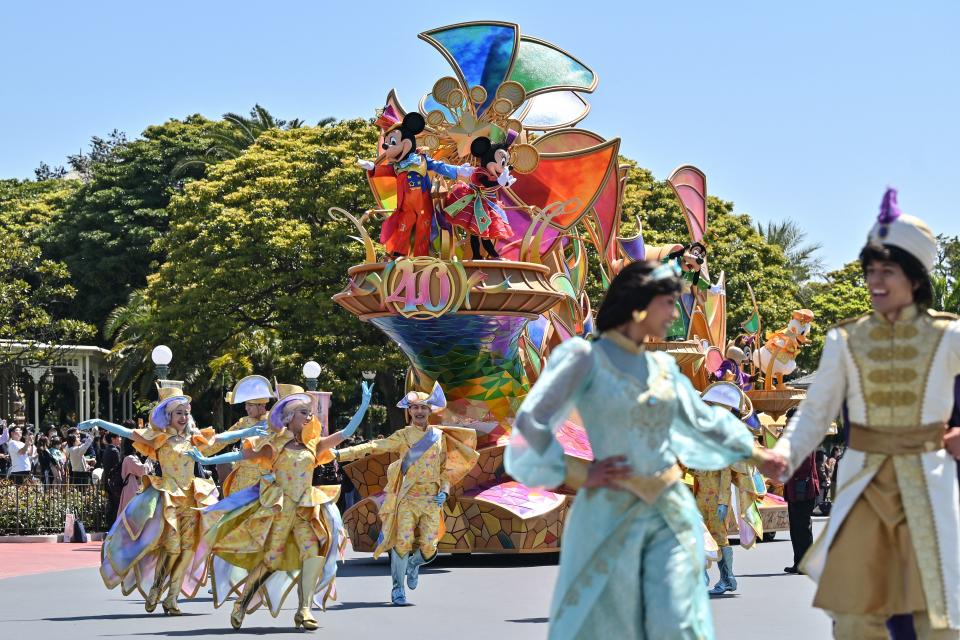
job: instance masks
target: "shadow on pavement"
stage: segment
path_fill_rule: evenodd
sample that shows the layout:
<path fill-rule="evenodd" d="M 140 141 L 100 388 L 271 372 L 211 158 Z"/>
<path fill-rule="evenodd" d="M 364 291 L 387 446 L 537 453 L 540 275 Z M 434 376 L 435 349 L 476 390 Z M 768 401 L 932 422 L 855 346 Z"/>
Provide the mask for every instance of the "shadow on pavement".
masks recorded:
<path fill-rule="evenodd" d="M 336 606 L 332 606 L 327 609 L 328 612 L 334 612 L 338 610 L 367 609 L 378 608 L 394 608 L 394 605 L 388 602 L 345 602 Z M 409 603 L 408 606 L 412 606 Z"/>
<path fill-rule="evenodd" d="M 441 555 L 431 565 L 435 567 L 442 566 L 461 568 L 522 568 L 540 566 L 556 566 L 559 561 L 559 552 L 552 553 L 476 554 L 453 554 Z"/>
<path fill-rule="evenodd" d="M 162 614 L 144 612 L 135 614 L 108 614 L 44 618 L 41 620 L 55 622 L 76 622 L 80 621 L 113 620 L 138 619 L 163 617 Z M 197 613 L 183 612 L 180 617 L 185 617 L 204 616 L 209 614 Z"/>
<path fill-rule="evenodd" d="M 535 618 L 513 619 L 504 620 L 507 622 L 518 623 L 526 623 L 543 624 L 549 622 L 549 618 L 545 617 L 539 617 Z"/>
<path fill-rule="evenodd" d="M 132 635 L 141 636 L 159 636 L 182 637 L 221 635 L 230 635 L 235 636 L 239 634 L 256 635 L 276 635 L 285 631 L 284 629 L 273 627 L 243 627 L 238 631 L 229 626 L 224 627 L 208 628 L 196 628 L 184 630 L 179 630 L 159 631 L 151 633 L 147 632 Z M 298 632 L 291 627 L 288 631 L 292 633 Z M 124 637 L 131 637 L 127 635 Z"/>
<path fill-rule="evenodd" d="M 559 552 L 549 553 L 517 553 L 499 554 L 477 553 L 440 554 L 438 558 L 420 570 L 425 572 L 429 568 L 449 567 L 454 568 L 523 568 L 541 566 L 556 566 L 559 561 Z M 366 558 L 354 558 L 346 561 L 342 567 L 352 567 L 375 566 L 385 567 L 389 565 L 389 559 L 385 557 L 375 560 L 370 556 Z"/>
<path fill-rule="evenodd" d="M 389 576 L 389 563 L 348 560 L 337 570 L 337 577 L 364 577 Z M 448 569 L 436 568 L 432 562 L 431 564 L 420 569 L 420 575 L 449 573 Z"/>

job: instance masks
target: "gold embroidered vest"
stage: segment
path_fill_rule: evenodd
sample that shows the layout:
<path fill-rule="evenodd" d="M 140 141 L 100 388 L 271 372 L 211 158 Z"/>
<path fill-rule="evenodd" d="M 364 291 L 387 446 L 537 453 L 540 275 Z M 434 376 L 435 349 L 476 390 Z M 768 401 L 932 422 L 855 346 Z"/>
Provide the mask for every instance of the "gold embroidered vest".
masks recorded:
<path fill-rule="evenodd" d="M 840 330 L 844 332 L 857 370 L 866 407 L 867 426 L 873 431 L 890 432 L 921 425 L 924 393 L 934 357 L 950 320 L 927 312 L 919 312 L 914 305 L 903 310 L 900 319 L 892 324 L 878 314 L 872 314 L 841 326 Z"/>

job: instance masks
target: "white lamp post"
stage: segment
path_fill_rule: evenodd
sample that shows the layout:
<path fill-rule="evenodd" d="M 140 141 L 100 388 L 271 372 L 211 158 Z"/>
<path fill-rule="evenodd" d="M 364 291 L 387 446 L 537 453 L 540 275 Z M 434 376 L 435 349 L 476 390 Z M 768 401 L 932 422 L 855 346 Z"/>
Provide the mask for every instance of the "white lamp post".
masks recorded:
<path fill-rule="evenodd" d="M 303 365 L 302 372 L 306 380 L 307 389 L 311 391 L 315 391 L 317 387 L 317 381 L 322 369 L 320 364 L 312 360 L 307 362 Z"/>
<path fill-rule="evenodd" d="M 172 360 L 173 355 L 171 349 L 165 345 L 158 345 L 152 350 L 151 357 L 155 367 L 155 374 L 158 379 L 165 379 L 169 371 L 169 364 Z"/>

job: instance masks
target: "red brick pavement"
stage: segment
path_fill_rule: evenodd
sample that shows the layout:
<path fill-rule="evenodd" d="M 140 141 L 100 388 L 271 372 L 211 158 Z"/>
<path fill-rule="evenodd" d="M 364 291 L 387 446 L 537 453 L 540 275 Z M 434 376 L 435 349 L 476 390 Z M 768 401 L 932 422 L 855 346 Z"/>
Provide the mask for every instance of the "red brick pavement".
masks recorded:
<path fill-rule="evenodd" d="M 85 544 L 63 543 L 0 543 L 0 580 L 12 577 L 81 568 L 96 567 L 100 564 L 101 542 L 92 542 Z"/>

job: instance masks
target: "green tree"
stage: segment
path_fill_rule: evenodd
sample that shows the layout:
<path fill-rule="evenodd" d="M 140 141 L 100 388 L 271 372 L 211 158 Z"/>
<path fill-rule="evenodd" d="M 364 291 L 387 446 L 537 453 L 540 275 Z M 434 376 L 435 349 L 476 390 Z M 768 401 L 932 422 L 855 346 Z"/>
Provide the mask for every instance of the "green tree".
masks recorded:
<path fill-rule="evenodd" d="M 65 263 L 70 271 L 72 284 L 76 289 L 76 316 L 85 322 L 101 326 L 111 310 L 126 302 L 133 290 L 145 286 L 147 275 L 154 271 L 164 255 L 154 244 L 166 231 L 168 226 L 167 204 L 186 179 L 201 177 L 203 170 L 201 166 L 181 176 L 180 181 L 170 181 L 171 170 L 182 158 L 200 153 L 212 144 L 212 133 L 218 126 L 200 116 L 192 116 L 184 120 L 171 120 L 161 125 L 148 127 L 139 139 L 127 141 L 117 133 L 107 140 L 94 139 L 92 153 L 73 163 L 84 171 L 86 180 L 45 228 L 39 239 L 46 256 Z"/>
<path fill-rule="evenodd" d="M 787 258 L 780 247 L 767 241 L 755 228 L 750 216 L 734 213 L 733 203 L 710 196 L 708 200 L 708 222 L 704 242 L 708 249 L 708 264 L 711 277 L 716 281 L 722 271 L 725 275 L 729 338 L 738 332 L 738 324 L 749 317 L 753 309 L 747 283 L 753 287 L 764 325 L 768 327 L 786 322 L 792 309 L 796 308 L 798 287 L 791 277 Z M 648 247 L 690 242 L 689 233 L 677 198 L 666 180 L 656 180 L 650 171 L 637 166 L 633 160 L 621 158 L 622 162 L 630 166 L 622 207 L 622 235 L 633 235 L 639 230 L 636 220 L 641 219 L 644 242 Z M 603 292 L 594 284 L 591 290 L 591 300 L 597 309 Z"/>
<path fill-rule="evenodd" d="M 728 337 L 733 337 L 739 330 L 739 324 L 749 318 L 754 309 L 747 284 L 753 288 L 758 308 L 765 328 L 772 330 L 785 326 L 792 311 L 798 307 L 798 286 L 791 273 L 788 260 L 779 246 L 767 242 L 756 230 L 750 217 L 744 214 L 733 214 L 733 203 L 708 197 L 709 217 L 705 238 L 709 253 L 711 275 L 715 280 L 722 270 L 726 276 L 726 287 L 728 326 Z"/>
<path fill-rule="evenodd" d="M 192 182 L 169 205 L 171 229 L 153 248 L 168 257 L 151 280 L 144 295 L 151 311 L 150 327 L 137 338 L 149 346 L 162 340 L 175 348 L 174 374 L 189 381 L 192 389 L 214 388 L 267 363 L 256 355 L 266 343 L 272 358 L 259 373 L 275 374 L 281 382 L 301 379 L 300 366 L 310 358 L 325 365 L 319 387 L 335 392 L 339 405 L 352 409 L 359 398 L 358 372 L 365 369 L 378 370 L 378 391 L 391 400 L 402 392 L 399 378 L 408 364 L 404 357 L 382 333 L 338 307 L 330 298 L 346 285 L 346 268 L 363 260 L 362 247 L 348 237 L 356 232 L 345 223 L 329 219 L 326 209 L 336 206 L 360 213 L 373 205 L 364 173 L 354 166 L 354 158 L 376 145 L 377 129 L 366 120 L 349 120 L 334 125 L 265 131 L 242 155 L 210 168 L 206 179 Z"/>
<path fill-rule="evenodd" d="M 102 331 L 104 339 L 113 345 L 109 359 L 114 368 L 114 384 L 119 390 L 134 386 L 142 396 L 148 395 L 152 378 L 152 370 L 150 353 L 154 345 L 150 343 L 152 337 L 154 310 L 146 296 L 146 289 L 137 289 L 131 293 L 126 303 L 113 309 L 108 315 L 104 323 Z"/>
<path fill-rule="evenodd" d="M 35 176 L 37 181 L 44 181 L 54 179 L 61 179 L 65 177 L 68 171 L 62 166 L 52 167 L 43 161 L 41 164 L 34 170 Z"/>
<path fill-rule="evenodd" d="M 263 133 L 272 129 L 295 129 L 304 126 L 304 121 L 298 118 L 288 121 L 277 119 L 266 109 L 257 103 L 247 117 L 231 112 L 223 115 L 222 119 L 225 126 L 213 133 L 214 143 L 200 156 L 193 156 L 183 159 L 174 167 L 172 174 L 177 177 L 188 169 L 215 163 L 223 160 L 237 158 L 259 138 Z M 317 126 L 325 126 L 335 122 L 334 118 L 325 118 L 318 122 Z"/>
<path fill-rule="evenodd" d="M 62 264 L 42 258 L 40 249 L 27 243 L 16 233 L 0 228 L 0 337 L 9 341 L 0 352 L 0 364 L 6 364 L 15 359 L 42 359 L 51 357 L 61 344 L 86 340 L 94 334 L 94 328 L 87 324 L 69 319 L 55 318 L 53 310 L 74 298 L 76 291 L 69 285 L 66 267 Z"/>
<path fill-rule="evenodd" d="M 934 309 L 960 314 L 960 238 L 941 235 L 938 238 L 938 262 L 931 276 L 934 293 Z"/>
<path fill-rule="evenodd" d="M 786 256 L 792 279 L 801 286 L 808 282 L 811 278 L 821 275 L 823 270 L 823 261 L 817 255 L 823 246 L 819 243 L 804 244 L 807 234 L 797 222 L 792 220 L 785 220 L 780 222 L 768 222 L 765 226 L 761 223 L 757 223 L 757 230 L 767 243 L 779 246 Z"/>
<path fill-rule="evenodd" d="M 854 261 L 835 271 L 826 274 L 823 281 L 814 282 L 809 285 L 810 297 L 810 308 L 816 315 L 810 344 L 802 350 L 797 360 L 799 368 L 805 372 L 812 372 L 818 364 L 827 331 L 841 321 L 858 317 L 870 311 L 872 307 L 859 262 Z"/>
<path fill-rule="evenodd" d="M 63 213 L 71 204 L 81 184 L 79 180 L 53 179 L 39 181 L 9 179 L 0 181 L 0 227 L 18 235 L 30 244 L 40 244 L 43 231 L 50 226 L 58 223 Z"/>

